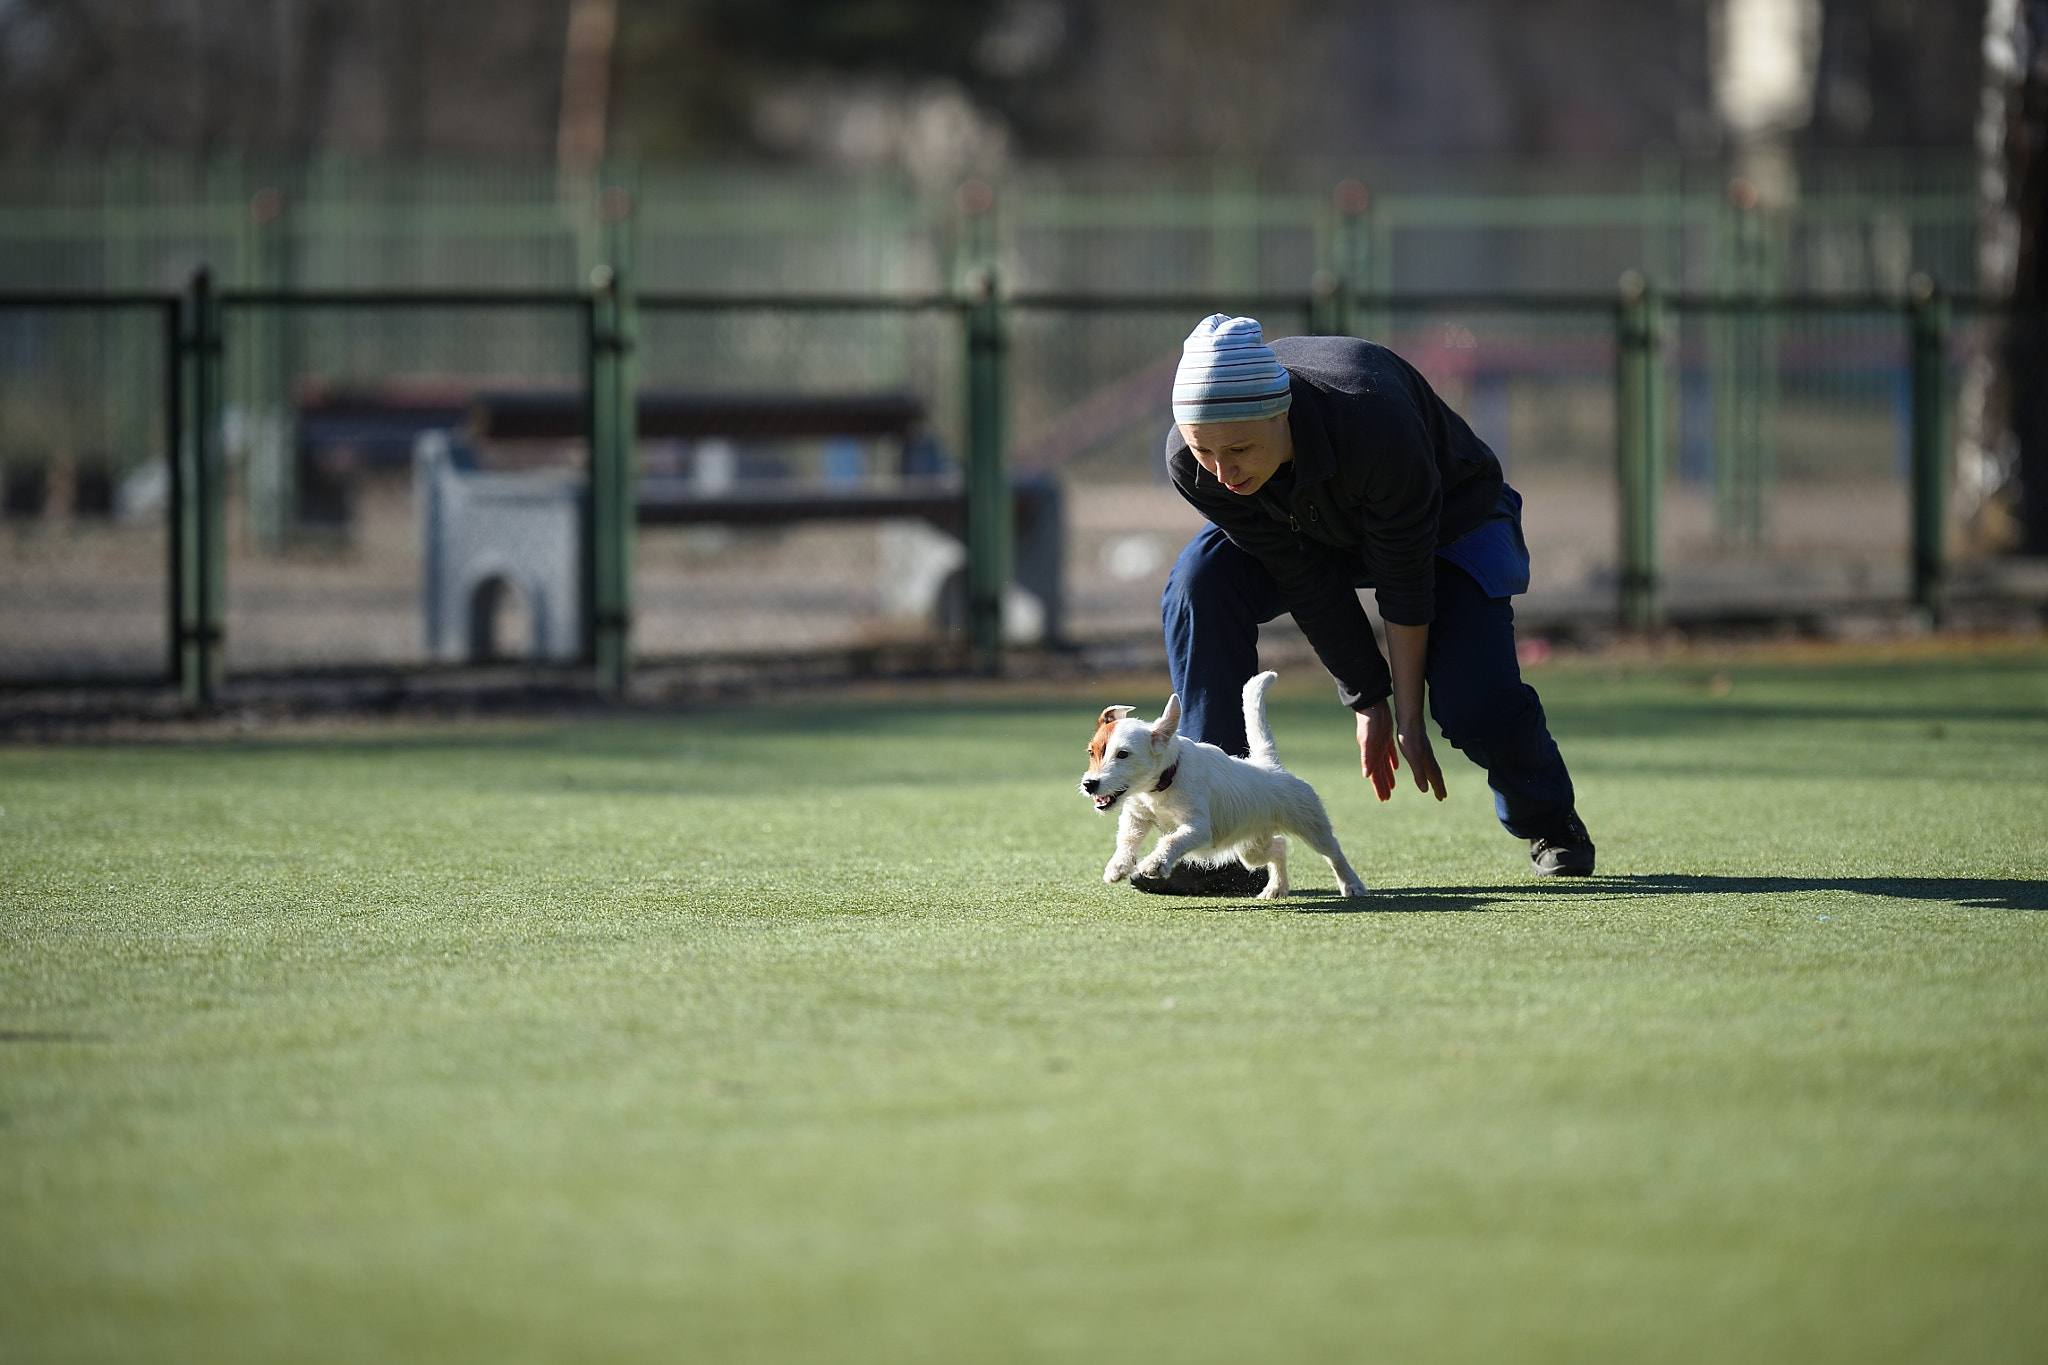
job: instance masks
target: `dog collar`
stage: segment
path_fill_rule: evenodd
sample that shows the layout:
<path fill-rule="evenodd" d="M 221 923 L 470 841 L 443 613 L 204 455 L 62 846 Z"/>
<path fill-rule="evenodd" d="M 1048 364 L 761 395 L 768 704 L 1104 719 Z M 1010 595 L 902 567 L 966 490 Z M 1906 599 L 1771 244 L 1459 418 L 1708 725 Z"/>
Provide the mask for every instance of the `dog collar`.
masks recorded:
<path fill-rule="evenodd" d="M 1152 790 L 1156 792 L 1164 791 L 1170 787 L 1177 773 L 1178 761 L 1177 761 L 1162 773 L 1157 784 Z"/>

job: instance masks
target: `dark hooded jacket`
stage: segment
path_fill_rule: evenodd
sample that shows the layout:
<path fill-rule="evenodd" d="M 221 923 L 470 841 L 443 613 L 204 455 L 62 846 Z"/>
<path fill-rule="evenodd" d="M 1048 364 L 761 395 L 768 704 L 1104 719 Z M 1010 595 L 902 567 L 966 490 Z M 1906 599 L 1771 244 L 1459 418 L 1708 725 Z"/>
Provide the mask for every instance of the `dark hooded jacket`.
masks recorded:
<path fill-rule="evenodd" d="M 1250 497 L 1233 494 L 1198 464 L 1175 426 L 1167 435 L 1166 456 L 1173 484 L 1186 500 L 1271 572 L 1290 611 L 1353 709 L 1365 709 L 1391 693 L 1391 676 L 1356 593 L 1356 585 L 1372 585 L 1383 620 L 1420 626 L 1434 619 L 1435 552 L 1501 515 L 1503 475 L 1497 458 L 1413 367 L 1382 345 L 1350 337 L 1304 336 L 1277 339 L 1271 347 L 1290 375 L 1293 460 Z"/>

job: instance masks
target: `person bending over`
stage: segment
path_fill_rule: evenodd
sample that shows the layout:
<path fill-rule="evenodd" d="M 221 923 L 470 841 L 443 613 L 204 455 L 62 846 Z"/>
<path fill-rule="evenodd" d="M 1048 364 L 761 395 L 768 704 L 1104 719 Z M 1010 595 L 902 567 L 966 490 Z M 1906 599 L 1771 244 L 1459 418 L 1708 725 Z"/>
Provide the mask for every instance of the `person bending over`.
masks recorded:
<path fill-rule="evenodd" d="M 1208 522 L 1179 555 L 1162 598 L 1162 617 L 1172 683 L 1183 704 L 1182 734 L 1241 756 L 1248 750 L 1238 698 L 1256 671 L 1258 627 L 1290 612 L 1354 712 L 1363 774 L 1385 802 L 1404 758 L 1418 788 L 1444 799 L 1444 779 L 1424 725 L 1424 701 L 1448 742 L 1485 770 L 1502 826 L 1525 840 L 1537 875 L 1586 876 L 1594 871 L 1595 847 L 1576 811 L 1574 787 L 1536 694 L 1519 676 L 1510 599 L 1528 588 L 1529 563 L 1520 525 L 1521 498 L 1505 481 L 1498 459 L 1411 365 L 1380 344 L 1342 336 L 1289 337 L 1266 345 L 1258 321 L 1215 314 L 1188 336 L 1175 380 L 1165 455 L 1175 488 Z M 1232 864 L 1206 869 L 1183 864 L 1165 879 L 1132 879 L 1141 890 L 1169 894 L 1254 895 L 1266 875 Z M 1355 589 L 1373 588 L 1389 645 L 1383 658 Z"/>

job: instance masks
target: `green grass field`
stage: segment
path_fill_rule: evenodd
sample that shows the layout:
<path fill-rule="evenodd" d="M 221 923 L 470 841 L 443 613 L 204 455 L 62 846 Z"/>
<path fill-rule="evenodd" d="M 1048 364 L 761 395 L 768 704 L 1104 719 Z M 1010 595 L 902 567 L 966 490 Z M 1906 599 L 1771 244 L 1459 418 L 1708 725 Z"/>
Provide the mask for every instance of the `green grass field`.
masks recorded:
<path fill-rule="evenodd" d="M 1320 788 L 1373 900 L 1336 901 L 1327 868 L 1296 861 L 1297 898 L 1279 904 L 1161 900 L 1099 883 L 1112 829 L 1073 789 L 1094 710 L 1120 700 L 1155 715 L 1164 686 L 1042 694 L 937 687 L 903 700 L 748 706 L 654 719 L 336 728 L 187 743 L 0 750 L 0 1360 L 1181 1361 L 2043 1361 L 2048 1342 L 2048 651 L 1858 661 L 1556 666 L 1536 673 L 1600 846 L 1601 879 L 1543 884 L 1494 823 L 1478 772 L 1446 750 L 1451 801 L 1372 803 L 1327 683 L 1285 678 L 1273 711 L 1283 759 Z"/>

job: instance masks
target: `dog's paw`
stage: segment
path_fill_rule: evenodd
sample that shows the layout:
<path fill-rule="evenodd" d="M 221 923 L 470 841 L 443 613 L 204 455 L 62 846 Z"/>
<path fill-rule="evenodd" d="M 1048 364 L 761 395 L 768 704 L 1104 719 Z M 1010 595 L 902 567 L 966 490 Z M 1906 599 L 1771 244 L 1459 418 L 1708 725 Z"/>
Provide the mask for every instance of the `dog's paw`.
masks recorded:
<path fill-rule="evenodd" d="M 1132 873 L 1132 863 L 1128 860 L 1114 859 L 1105 867 L 1103 878 L 1106 884 L 1114 884 L 1126 879 Z"/>
<path fill-rule="evenodd" d="M 1170 864 L 1164 859 L 1154 856 L 1146 859 L 1135 868 L 1136 874 L 1152 878 L 1164 877 L 1170 869 Z"/>
<path fill-rule="evenodd" d="M 1354 881 L 1340 886 L 1341 895 L 1345 898 L 1363 898 L 1369 895 L 1368 887 L 1361 881 Z"/>

